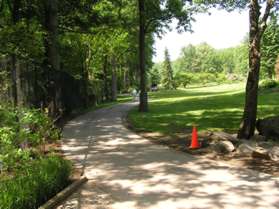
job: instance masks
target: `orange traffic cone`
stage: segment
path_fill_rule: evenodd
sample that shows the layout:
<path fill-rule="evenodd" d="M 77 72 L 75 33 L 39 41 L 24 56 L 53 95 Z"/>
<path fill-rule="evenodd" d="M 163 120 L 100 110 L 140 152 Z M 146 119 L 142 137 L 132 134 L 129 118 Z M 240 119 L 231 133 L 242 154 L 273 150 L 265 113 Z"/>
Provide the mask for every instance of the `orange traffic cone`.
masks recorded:
<path fill-rule="evenodd" d="M 192 133 L 192 139 L 190 147 L 191 149 L 195 149 L 200 148 L 200 145 L 198 141 L 198 137 L 197 130 L 196 126 L 193 126 Z"/>

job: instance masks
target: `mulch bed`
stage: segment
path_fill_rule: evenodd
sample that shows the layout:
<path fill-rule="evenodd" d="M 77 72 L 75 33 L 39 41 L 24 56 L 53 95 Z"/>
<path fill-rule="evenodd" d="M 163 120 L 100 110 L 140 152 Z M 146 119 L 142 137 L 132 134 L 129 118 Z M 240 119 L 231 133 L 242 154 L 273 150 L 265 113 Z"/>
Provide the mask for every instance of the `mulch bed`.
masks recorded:
<path fill-rule="evenodd" d="M 241 167 L 269 174 L 275 176 L 279 176 L 279 162 L 277 162 L 270 160 L 263 159 L 237 155 L 233 152 L 230 154 L 225 155 L 223 154 L 218 154 L 212 151 L 212 149 L 204 148 L 193 150 L 188 148 L 191 142 L 191 133 L 181 133 L 175 134 L 171 136 L 164 135 L 160 133 L 149 132 L 139 131 L 136 130 L 137 134 L 138 134 L 149 140 L 153 143 L 164 145 L 176 150 L 197 156 L 212 160 L 223 162 L 239 167 Z M 127 127 L 131 128 L 131 124 Z"/>

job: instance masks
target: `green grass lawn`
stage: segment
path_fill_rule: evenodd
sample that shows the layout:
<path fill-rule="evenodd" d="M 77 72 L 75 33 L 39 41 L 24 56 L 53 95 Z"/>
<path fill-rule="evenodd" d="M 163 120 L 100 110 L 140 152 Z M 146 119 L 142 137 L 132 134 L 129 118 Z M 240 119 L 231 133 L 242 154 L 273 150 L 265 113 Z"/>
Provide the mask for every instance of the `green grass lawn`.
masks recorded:
<path fill-rule="evenodd" d="M 128 116 L 128 120 L 133 124 L 136 129 L 147 131 L 154 131 L 169 134 L 180 132 L 186 132 L 191 130 L 192 124 L 197 124 L 200 131 L 201 130 L 236 132 L 239 126 L 243 112 L 244 102 L 244 95 L 245 84 L 241 83 L 237 84 L 230 84 L 207 87 L 197 88 L 182 89 L 170 91 L 162 91 L 150 94 L 150 111 L 147 113 L 138 113 L 136 108 L 131 111 Z M 259 102 L 258 117 L 261 118 L 275 115 L 279 115 L 279 92 L 268 90 L 259 92 Z"/>

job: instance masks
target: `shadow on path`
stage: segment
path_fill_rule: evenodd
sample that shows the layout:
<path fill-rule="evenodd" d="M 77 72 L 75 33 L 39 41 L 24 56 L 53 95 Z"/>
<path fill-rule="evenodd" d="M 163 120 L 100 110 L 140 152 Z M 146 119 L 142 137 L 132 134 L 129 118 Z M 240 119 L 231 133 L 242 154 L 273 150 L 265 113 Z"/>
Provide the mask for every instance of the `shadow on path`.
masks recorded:
<path fill-rule="evenodd" d="M 97 208 L 122 208 L 126 209 L 139 208 L 165 208 L 170 209 L 175 208 L 179 209 L 186 208 L 199 209 L 214 208 L 279 208 L 279 185 L 278 180 L 268 175 L 249 170 L 232 167 L 213 161 L 195 158 L 190 155 L 178 152 L 162 146 L 156 145 L 128 130 L 122 124 L 122 117 L 134 104 L 128 103 L 111 108 L 99 110 L 82 116 L 68 123 L 64 129 L 63 149 L 66 156 L 70 159 L 79 167 L 84 169 L 85 175 L 89 178 L 89 182 L 85 185 L 65 203 L 60 208 L 92 209 Z"/>

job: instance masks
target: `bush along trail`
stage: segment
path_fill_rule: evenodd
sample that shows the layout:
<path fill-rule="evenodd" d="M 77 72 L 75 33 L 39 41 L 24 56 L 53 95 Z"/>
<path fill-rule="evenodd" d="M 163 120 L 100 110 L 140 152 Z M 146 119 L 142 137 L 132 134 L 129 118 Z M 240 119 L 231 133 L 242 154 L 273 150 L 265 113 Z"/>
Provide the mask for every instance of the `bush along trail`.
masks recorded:
<path fill-rule="evenodd" d="M 51 147 L 56 148 L 52 146 L 60 137 L 60 130 L 54 127 L 52 120 L 47 117 L 46 114 L 38 110 L 21 108 L 15 109 L 5 105 L 1 105 L 0 108 L 0 160 L 0 209 L 36 209 L 50 198 L 70 183 L 71 163 L 59 156 Z"/>

